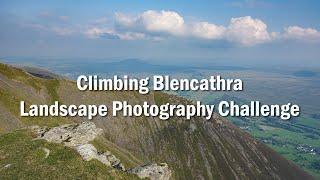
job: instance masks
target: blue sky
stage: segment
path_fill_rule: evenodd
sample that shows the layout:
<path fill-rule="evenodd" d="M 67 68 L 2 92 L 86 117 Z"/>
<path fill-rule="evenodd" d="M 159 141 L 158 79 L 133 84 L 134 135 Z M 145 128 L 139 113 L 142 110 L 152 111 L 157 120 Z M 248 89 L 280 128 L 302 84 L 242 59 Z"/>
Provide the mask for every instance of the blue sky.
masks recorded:
<path fill-rule="evenodd" d="M 75 1 L 67 0 L 57 0 L 53 1 L 41 0 L 18 1 L 12 0 L 1 0 L 0 5 L 0 57 L 47 57 L 76 58 L 80 57 L 113 59 L 138 58 L 153 61 L 170 62 L 174 60 L 178 62 L 194 62 L 198 61 L 209 62 L 217 62 L 253 64 L 262 64 L 267 60 L 269 64 L 286 64 L 291 63 L 300 65 L 320 66 L 319 58 L 320 38 L 320 1 L 312 0 L 307 1 L 269 0 L 247 0 L 221 1 L 163 0 L 127 1 L 79 0 Z"/>

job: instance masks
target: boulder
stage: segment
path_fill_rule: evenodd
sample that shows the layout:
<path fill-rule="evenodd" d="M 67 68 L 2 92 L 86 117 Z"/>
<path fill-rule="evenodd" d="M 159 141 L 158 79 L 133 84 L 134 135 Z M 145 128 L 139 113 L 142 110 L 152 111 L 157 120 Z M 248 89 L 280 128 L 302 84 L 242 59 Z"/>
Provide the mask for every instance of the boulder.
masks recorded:
<path fill-rule="evenodd" d="M 135 174 L 141 179 L 148 178 L 152 180 L 169 180 L 172 174 L 171 171 L 166 163 L 161 163 L 160 165 L 154 164 L 147 165 L 136 167 L 132 169 L 128 170 L 128 172 Z"/>
<path fill-rule="evenodd" d="M 75 148 L 77 151 L 85 161 L 89 161 L 93 159 L 95 159 L 108 166 L 111 166 L 111 163 L 104 154 L 99 154 L 96 148 L 91 144 L 82 144 L 84 145 L 80 145 Z"/>
<path fill-rule="evenodd" d="M 36 131 L 38 134 L 38 138 L 44 139 L 50 142 L 57 143 L 62 143 L 67 146 L 72 147 L 78 146 L 79 145 L 86 144 L 91 141 L 95 139 L 97 136 L 102 134 L 103 130 L 99 128 L 97 128 L 93 122 L 84 122 L 80 124 L 68 124 L 56 127 L 50 129 L 42 128 L 37 129 Z"/>

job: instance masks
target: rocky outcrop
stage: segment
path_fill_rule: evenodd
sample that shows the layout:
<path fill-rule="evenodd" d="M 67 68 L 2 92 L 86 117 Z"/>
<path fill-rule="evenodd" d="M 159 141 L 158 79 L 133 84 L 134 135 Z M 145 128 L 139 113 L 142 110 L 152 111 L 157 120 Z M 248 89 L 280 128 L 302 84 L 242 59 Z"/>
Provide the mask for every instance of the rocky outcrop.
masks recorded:
<path fill-rule="evenodd" d="M 146 165 L 138 167 L 128 170 L 128 172 L 136 174 L 139 177 L 143 179 L 146 178 L 148 178 L 152 180 L 169 180 L 171 176 L 171 172 L 166 163 L 161 163 L 160 165 L 154 164 Z"/>
<path fill-rule="evenodd" d="M 99 152 L 90 142 L 103 133 L 102 129 L 96 127 L 93 122 L 84 122 L 80 124 L 68 124 L 52 128 L 51 129 L 47 128 L 43 128 L 36 126 L 31 127 L 37 134 L 37 139 L 44 139 L 49 142 L 56 143 L 61 143 L 76 150 L 81 156 L 85 161 L 89 161 L 95 159 L 108 166 L 111 166 L 120 170 L 125 170 L 125 167 L 120 163 L 122 162 L 108 151 L 106 152 Z"/>
<path fill-rule="evenodd" d="M 84 160 L 89 161 L 93 159 L 95 159 L 99 161 L 108 166 L 111 166 L 119 170 L 125 171 L 125 167 L 124 167 L 119 159 L 108 151 L 102 153 L 97 151 L 97 149 L 91 144 L 84 144 L 76 147 L 77 152 L 81 155 Z"/>
<path fill-rule="evenodd" d="M 49 129 L 47 128 L 34 127 L 35 130 L 38 136 L 38 138 L 47 140 L 47 141 L 55 143 L 61 143 L 69 147 L 76 147 L 80 145 L 86 144 L 95 139 L 95 138 L 103 133 L 103 129 L 97 128 L 93 122 L 84 122 L 80 124 L 67 124 Z"/>
<path fill-rule="evenodd" d="M 80 124 L 68 124 L 52 128 L 41 127 L 37 126 L 32 126 L 31 128 L 37 135 L 37 139 L 43 139 L 53 143 L 60 143 L 64 145 L 72 148 L 76 150 L 86 162 L 95 159 L 99 161 L 107 166 L 110 166 L 119 170 L 124 171 L 135 174 L 141 178 L 148 178 L 152 180 L 168 180 L 171 176 L 171 172 L 165 162 L 159 165 L 155 164 L 147 165 L 136 167 L 127 171 L 119 159 L 109 151 L 99 152 L 90 142 L 103 133 L 103 129 L 97 128 L 93 122 L 84 122 Z M 46 155 L 46 157 L 49 156 L 49 151 Z"/>

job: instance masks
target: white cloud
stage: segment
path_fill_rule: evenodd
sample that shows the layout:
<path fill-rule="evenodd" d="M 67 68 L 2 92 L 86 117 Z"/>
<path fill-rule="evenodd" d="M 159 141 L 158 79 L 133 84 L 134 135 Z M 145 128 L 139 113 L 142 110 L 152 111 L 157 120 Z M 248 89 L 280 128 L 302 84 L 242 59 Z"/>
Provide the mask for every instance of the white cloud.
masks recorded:
<path fill-rule="evenodd" d="M 206 22 L 185 22 L 184 18 L 176 12 L 172 11 L 159 11 L 149 10 L 142 13 L 137 16 L 132 16 L 119 13 L 116 14 L 115 18 L 118 30 L 123 31 L 147 33 L 164 33 L 180 37 L 196 37 L 196 38 L 213 40 L 218 39 L 223 39 L 241 44 L 247 46 L 261 43 L 266 42 L 271 40 L 271 36 L 267 30 L 267 25 L 262 21 L 258 19 L 254 19 L 249 16 L 236 18 L 232 18 L 228 27 L 220 26 L 212 23 Z"/>
<path fill-rule="evenodd" d="M 211 24 L 207 22 L 198 22 L 200 23 L 195 23 L 191 24 L 189 28 L 188 28 L 191 34 L 192 35 L 196 37 L 207 39 L 220 39 L 223 37 L 226 30 L 226 28 L 222 26 L 218 26 L 214 24 Z"/>
<path fill-rule="evenodd" d="M 186 21 L 183 16 L 176 12 L 163 10 L 161 11 L 149 10 L 136 15 L 131 15 L 119 13 L 115 14 L 114 24 L 110 24 L 111 20 L 104 18 L 98 19 L 95 23 L 91 24 L 86 27 L 76 27 L 72 28 L 68 26 L 43 26 L 32 24 L 33 29 L 52 31 L 60 35 L 70 35 L 76 33 L 84 34 L 90 38 L 99 38 L 101 37 L 110 39 L 133 40 L 140 40 L 144 39 L 149 40 L 163 40 L 171 36 L 181 38 L 192 38 L 209 41 L 222 40 L 244 46 L 251 46 L 270 42 L 276 39 L 281 40 L 291 39 L 308 42 L 320 42 L 320 32 L 315 29 L 309 28 L 304 28 L 297 26 L 290 26 L 285 28 L 283 32 L 273 32 L 269 31 L 266 23 L 259 19 L 248 16 L 232 18 L 231 19 L 228 25 L 224 26 L 204 21 Z"/>
<path fill-rule="evenodd" d="M 127 32 L 123 33 L 117 33 L 118 37 L 123 40 L 134 40 L 145 39 L 146 37 L 146 35 L 142 33 L 130 32 Z"/>
<path fill-rule="evenodd" d="M 110 39 L 114 39 L 131 40 L 145 39 L 145 34 L 141 33 L 131 32 L 126 32 L 120 33 L 111 29 L 107 28 L 92 27 L 92 28 L 87 29 L 87 31 L 85 33 L 86 36 L 93 39 L 103 37 Z"/>
<path fill-rule="evenodd" d="M 205 39 L 217 39 L 222 38 L 225 28 L 222 26 L 220 26 L 206 22 L 192 22 L 186 23 L 183 17 L 176 12 L 172 11 L 159 11 L 149 10 L 142 13 L 137 16 L 133 16 L 127 15 L 120 13 L 116 13 L 115 19 L 118 30 L 127 31 L 138 31 L 147 33 L 156 34 L 162 33 L 182 37 L 195 37 Z"/>
<path fill-rule="evenodd" d="M 38 20 L 27 23 L 22 23 L 21 25 L 39 32 L 53 33 L 62 36 L 83 35 L 89 38 L 121 39 L 122 40 L 147 40 L 160 41 L 168 39 L 171 37 L 180 38 L 190 38 L 194 40 L 205 41 L 208 43 L 219 40 L 218 44 L 225 41 L 242 46 L 253 46 L 259 44 L 267 43 L 275 41 L 282 42 L 290 40 L 294 40 L 298 42 L 315 43 L 320 43 L 320 31 L 316 29 L 297 26 L 290 26 L 285 28 L 280 32 L 273 32 L 268 30 L 268 26 L 263 20 L 249 16 L 237 17 L 231 18 L 229 22 L 224 25 L 219 25 L 212 22 L 202 21 L 191 21 L 175 11 L 165 10 L 158 11 L 154 10 L 148 10 L 135 15 L 120 13 L 116 13 L 114 17 L 102 17 L 85 24 L 72 23 L 73 19 L 66 16 L 57 15 L 50 12 L 43 12 L 38 15 Z M 240 1 L 253 5 L 263 1 L 248 0 Z"/>
<path fill-rule="evenodd" d="M 131 28 L 135 25 L 135 21 L 136 22 L 138 18 L 137 17 L 133 17 L 122 13 L 115 13 L 115 18 L 117 25 L 122 26 L 127 28 Z"/>
<path fill-rule="evenodd" d="M 304 28 L 297 26 L 290 26 L 286 28 L 285 28 L 284 32 L 282 36 L 286 39 L 290 39 L 299 40 L 307 42 L 320 42 L 320 32 L 315 29 L 311 28 Z"/>
<path fill-rule="evenodd" d="M 105 31 L 107 30 L 96 27 L 91 27 L 93 28 L 89 28 L 85 33 L 86 36 L 90 38 L 96 38 L 100 37 L 105 33 L 107 32 Z"/>
<path fill-rule="evenodd" d="M 176 35 L 183 35 L 184 33 L 184 26 L 185 26 L 183 17 L 178 14 L 178 13 L 171 11 L 164 11 L 156 12 L 158 11 L 148 10 L 150 11 L 143 12 L 138 21 L 139 23 L 141 20 L 141 23 L 145 28 L 147 31 L 154 32 L 165 32 Z"/>
<path fill-rule="evenodd" d="M 226 32 L 226 38 L 231 41 L 234 42 L 249 46 L 270 41 L 272 39 L 271 36 L 267 30 L 267 26 L 264 22 L 259 19 L 253 19 L 253 18 L 249 16 L 244 16 L 246 17 L 232 18 Z"/>
<path fill-rule="evenodd" d="M 166 33 L 174 35 L 183 35 L 184 33 L 184 18 L 177 13 L 172 11 L 157 11 L 149 10 L 144 12 L 137 16 L 131 16 L 120 13 L 116 13 L 116 17 L 115 15 L 117 25 L 121 28 L 126 29 L 137 31 L 146 31 L 152 33 Z"/>

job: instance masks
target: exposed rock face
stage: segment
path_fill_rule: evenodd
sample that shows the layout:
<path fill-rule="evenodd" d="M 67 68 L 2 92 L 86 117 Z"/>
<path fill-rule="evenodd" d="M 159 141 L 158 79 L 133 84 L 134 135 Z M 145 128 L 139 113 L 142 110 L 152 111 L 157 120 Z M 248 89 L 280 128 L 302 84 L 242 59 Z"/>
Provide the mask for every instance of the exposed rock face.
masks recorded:
<path fill-rule="evenodd" d="M 89 161 L 93 159 L 96 159 L 104 164 L 111 167 L 113 162 L 109 161 L 108 157 L 103 153 L 102 154 L 98 152 L 96 148 L 91 144 L 84 144 L 76 147 L 77 152 L 80 154 L 85 161 Z M 125 170 L 124 168 L 120 162 L 117 158 L 118 162 L 117 166 L 118 165 L 120 164 L 121 169 L 119 170 Z"/>
<path fill-rule="evenodd" d="M 75 149 L 81 156 L 85 161 L 89 161 L 95 159 L 108 166 L 112 166 L 112 167 L 122 171 L 126 171 L 125 168 L 119 159 L 109 151 L 103 152 L 99 152 L 90 142 L 103 133 L 103 129 L 97 128 L 93 122 L 84 122 L 80 124 L 68 124 L 52 128 L 43 128 L 36 126 L 31 127 L 32 130 L 37 133 L 38 139 L 44 139 L 50 142 L 55 143 L 61 143 L 67 146 Z M 152 180 L 168 180 L 171 176 L 171 172 L 166 163 L 159 164 L 161 165 L 154 164 L 136 167 L 132 169 L 127 171 L 127 172 L 135 174 L 141 178 L 149 178 Z"/>
<path fill-rule="evenodd" d="M 84 122 L 80 124 L 68 124 L 56 127 L 49 129 L 43 128 L 39 128 L 37 129 L 38 137 L 54 143 L 62 143 L 67 146 L 72 147 L 74 147 L 88 143 L 96 138 L 97 136 L 102 134 L 103 130 L 99 128 L 96 128 L 95 124 L 91 122 Z"/>
<path fill-rule="evenodd" d="M 121 164 L 120 160 L 113 155 L 109 151 L 102 153 L 98 152 L 96 148 L 91 144 L 89 142 L 95 139 L 99 135 L 103 133 L 102 129 L 96 127 L 93 122 L 84 122 L 80 124 L 68 124 L 56 127 L 50 129 L 46 128 L 42 128 L 35 126 L 31 128 L 37 133 L 39 139 L 44 139 L 50 142 L 55 143 L 61 143 L 66 146 L 74 148 L 81 156 L 85 161 L 89 161 L 95 159 L 108 166 L 111 166 L 120 170 L 125 170 L 124 166 Z"/>
<path fill-rule="evenodd" d="M 154 164 L 147 165 L 138 167 L 128 170 L 128 172 L 136 174 L 141 178 L 148 178 L 152 180 L 169 180 L 171 176 L 171 172 L 169 169 L 167 164 L 165 163 L 161 163 L 160 165 Z"/>

